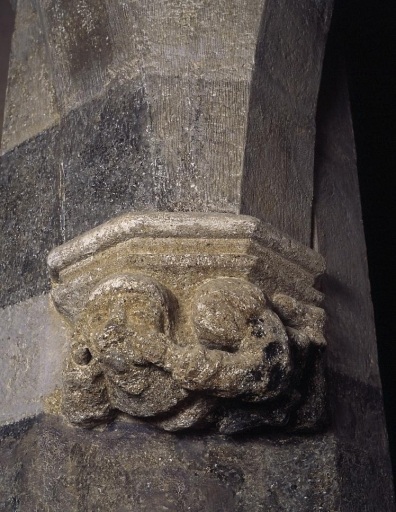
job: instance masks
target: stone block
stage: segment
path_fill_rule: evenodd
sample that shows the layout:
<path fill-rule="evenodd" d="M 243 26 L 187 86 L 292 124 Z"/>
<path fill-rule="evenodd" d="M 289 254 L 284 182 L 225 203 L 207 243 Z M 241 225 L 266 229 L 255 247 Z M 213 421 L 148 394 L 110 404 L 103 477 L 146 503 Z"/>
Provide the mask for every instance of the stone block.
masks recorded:
<path fill-rule="evenodd" d="M 24 0 L 19 0 L 12 43 L 5 109 L 3 131 L 1 141 L 1 154 L 9 151 L 20 144 L 56 124 L 59 119 L 56 96 L 52 81 L 52 72 L 49 64 L 44 31 L 41 23 L 39 10 L 36 1 Z"/>
<path fill-rule="evenodd" d="M 68 344 L 68 329 L 55 313 L 46 294 L 0 310 L 0 324 L 2 328 L 0 335 L 0 424 L 11 423 L 27 417 L 36 415 L 43 410 L 45 400 L 56 388 L 61 386 L 61 374 Z"/>
<path fill-rule="evenodd" d="M 145 425 L 120 421 L 104 430 L 88 431 L 67 426 L 60 420 L 50 416 L 40 416 L 30 426 L 3 430 L 0 456 L 3 488 L 0 493 L 4 510 L 8 512 L 17 503 L 19 512 L 28 512 L 32 510 L 81 512 L 93 510 L 99 512 L 113 510 L 119 512 L 185 511 L 196 512 L 241 512 L 256 511 L 286 512 L 339 511 L 338 484 L 335 468 L 335 439 L 330 435 L 307 438 L 235 438 L 167 435 Z"/>
<path fill-rule="evenodd" d="M 144 91 L 139 83 L 129 83 L 128 86 L 118 87 L 95 99 L 78 109 L 70 112 L 61 122 L 62 143 L 59 156 L 62 163 L 65 225 L 65 238 L 69 239 L 122 212 L 135 209 L 154 209 L 162 197 L 156 197 L 153 181 L 153 162 L 148 137 L 149 109 Z"/>
<path fill-rule="evenodd" d="M 45 261 L 45 256 L 51 249 L 62 241 L 61 226 L 60 165 L 57 146 L 59 132 L 55 127 L 18 146 L 0 157 L 0 224 L 1 228 L 0 263 L 1 282 L 0 287 L 0 307 L 15 303 L 47 290 L 49 283 Z"/>

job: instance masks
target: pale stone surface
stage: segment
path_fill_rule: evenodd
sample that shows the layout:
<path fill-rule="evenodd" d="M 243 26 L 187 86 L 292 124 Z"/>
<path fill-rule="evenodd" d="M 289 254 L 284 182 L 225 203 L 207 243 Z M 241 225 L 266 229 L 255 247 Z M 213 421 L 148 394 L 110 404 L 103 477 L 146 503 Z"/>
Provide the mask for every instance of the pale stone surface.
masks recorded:
<path fill-rule="evenodd" d="M 323 262 L 319 255 L 253 218 L 227 214 L 135 213 L 121 216 L 53 250 L 48 259 L 53 281 L 52 297 L 58 309 L 74 327 L 73 341 L 64 376 L 62 409 L 72 423 L 89 427 L 112 419 L 118 411 L 139 417 L 154 418 L 157 425 L 169 430 L 215 426 L 223 433 L 233 433 L 258 427 L 291 425 L 300 430 L 308 430 L 322 425 L 324 418 L 324 381 L 321 354 L 326 344 L 323 336 L 324 312 L 319 307 L 323 296 L 313 288 L 315 280 L 323 270 Z"/>
<path fill-rule="evenodd" d="M 0 335 L 0 421 L 3 424 L 40 413 L 44 408 L 44 401 L 61 383 L 61 374 L 66 354 L 70 334 L 67 327 L 55 311 L 47 295 L 43 295 L 4 309 L 0 310 L 0 324 L 2 328 Z"/>
<path fill-rule="evenodd" d="M 7 99 L 5 107 L 3 132 L 1 142 L 1 154 L 11 149 L 35 135 L 59 122 L 59 117 L 55 92 L 52 82 L 52 75 L 47 57 L 45 37 L 36 1 L 18 0 L 18 6 L 11 52 L 10 66 L 8 76 Z"/>
<path fill-rule="evenodd" d="M 265 246 L 277 252 L 286 259 L 293 260 L 306 270 L 317 276 L 324 271 L 324 260 L 318 253 L 299 243 L 270 225 L 250 216 L 191 212 L 187 214 L 183 213 L 155 212 L 132 212 L 117 217 L 98 227 L 66 243 L 49 254 L 48 264 L 54 275 L 60 272 L 63 268 L 116 244 L 134 238 L 138 239 L 140 245 L 147 239 L 154 237 L 159 238 L 212 239 L 216 242 L 220 239 L 240 239 L 249 241 L 252 245 L 256 240 Z M 206 249 L 210 252 L 210 244 Z"/>

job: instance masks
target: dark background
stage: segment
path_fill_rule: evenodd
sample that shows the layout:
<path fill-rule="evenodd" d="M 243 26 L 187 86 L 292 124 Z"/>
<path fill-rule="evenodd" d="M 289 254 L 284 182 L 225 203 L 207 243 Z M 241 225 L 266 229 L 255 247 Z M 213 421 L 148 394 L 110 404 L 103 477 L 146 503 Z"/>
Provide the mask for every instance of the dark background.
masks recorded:
<path fill-rule="evenodd" d="M 357 159 L 372 295 L 374 305 L 380 368 L 383 387 L 383 392 L 394 475 L 396 474 L 396 251 L 395 181 L 396 165 L 396 1 L 382 0 L 340 0 L 335 3 L 332 27 L 333 34 L 338 40 L 344 55 L 347 71 L 356 146 Z"/>
<path fill-rule="evenodd" d="M 372 292 L 375 311 L 379 358 L 394 475 L 396 472 L 396 301 L 395 287 L 396 279 L 396 218 L 394 214 L 396 157 L 396 0 L 336 0 L 330 39 L 338 43 L 328 50 L 342 53 L 340 57 L 345 60 L 348 78 L 355 135 L 358 168 Z M 0 0 L 0 127 L 2 123 L 10 46 L 14 17 L 8 0 Z M 333 60 L 327 56 L 327 63 Z"/>

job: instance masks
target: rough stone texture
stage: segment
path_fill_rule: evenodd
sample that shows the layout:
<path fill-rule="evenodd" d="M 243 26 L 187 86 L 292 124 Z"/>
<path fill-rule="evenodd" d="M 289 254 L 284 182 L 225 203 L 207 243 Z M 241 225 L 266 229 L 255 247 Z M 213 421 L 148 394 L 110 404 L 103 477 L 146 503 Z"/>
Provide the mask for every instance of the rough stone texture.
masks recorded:
<path fill-rule="evenodd" d="M 134 254 L 149 254 L 152 240 L 156 238 L 156 249 L 153 254 L 169 250 L 173 244 L 175 252 L 181 252 L 185 246 L 191 252 L 199 254 L 235 253 L 257 254 L 270 259 L 270 250 L 279 256 L 283 272 L 287 274 L 287 262 L 294 263 L 293 271 L 298 272 L 298 267 L 314 277 L 324 272 L 324 259 L 316 252 L 289 237 L 272 226 L 249 216 L 202 213 L 196 212 L 188 213 L 150 212 L 132 212 L 115 218 L 92 230 L 67 242 L 53 251 L 48 257 L 48 264 L 55 280 L 68 280 L 75 269 L 74 264 L 90 264 L 89 256 L 95 255 L 101 256 L 101 252 L 110 249 L 109 254 L 123 247 L 119 243 L 124 242 L 131 247 Z M 290 278 L 291 285 L 297 285 L 301 281 L 303 287 L 313 285 L 311 278 L 305 282 L 301 278 L 294 280 Z M 62 277 L 62 272 L 67 267 L 71 268 Z M 278 272 L 277 280 L 282 279 L 282 273 Z M 225 250 L 228 244 L 231 250 Z M 199 245 L 199 239 L 204 246 Z M 242 245 L 238 246 L 238 239 Z"/>
<path fill-rule="evenodd" d="M 41 293 L 49 288 L 49 283 L 44 254 L 62 241 L 60 229 L 60 216 L 59 179 L 56 160 L 58 137 L 58 130 L 50 129 L 34 139 L 26 142 L 1 157 L 0 162 L 0 268 L 1 275 L 0 292 L 0 306 L 11 304 Z"/>
<path fill-rule="evenodd" d="M 269 226 L 251 217 L 220 214 L 154 213 L 130 213 L 114 219 L 51 251 L 49 261 L 53 282 L 52 296 L 58 309 L 73 325 L 74 335 L 64 377 L 63 410 L 72 423 L 89 426 L 112 419 L 117 410 L 138 417 L 153 418 L 159 426 L 171 430 L 217 425 L 222 433 L 232 433 L 268 425 L 279 426 L 292 425 L 300 430 L 311 430 L 323 424 L 325 399 L 321 355 L 326 344 L 323 335 L 324 313 L 320 306 L 322 295 L 313 289 L 314 282 L 323 270 L 323 263 L 318 254 L 277 232 Z"/>
<path fill-rule="evenodd" d="M 69 427 L 54 417 L 42 417 L 32 423 L 3 429 L 0 456 L 2 466 L 11 468 L 0 476 L 2 510 L 26 512 L 33 510 L 57 512 L 67 510 L 71 512 L 99 511 L 136 512 L 150 511 L 233 512 L 261 511 L 286 512 L 338 511 L 338 482 L 335 477 L 335 439 L 330 435 L 311 438 L 249 438 L 229 440 L 222 437 L 170 436 L 143 425 L 119 422 L 101 431 L 86 431 Z M 351 508 L 350 512 L 359 512 L 363 509 Z"/>
<path fill-rule="evenodd" d="M 155 150 L 150 144 L 150 113 L 147 99 L 140 83 L 129 82 L 127 86 L 119 86 L 109 90 L 105 95 L 91 101 L 77 110 L 72 111 L 62 119 L 61 125 L 62 143 L 58 157 L 62 179 L 62 210 L 65 238 L 69 239 L 121 212 L 133 209 L 158 209 L 159 205 L 171 204 L 171 197 L 165 199 L 164 186 L 160 178 L 156 178 Z"/>
<path fill-rule="evenodd" d="M 257 43 L 250 93 L 243 179 L 241 185 L 241 212 L 266 220 L 294 238 L 308 245 L 311 241 L 311 216 L 313 196 L 313 179 L 316 101 L 320 83 L 321 66 L 331 11 L 331 3 L 324 1 L 267 0 Z"/>
<path fill-rule="evenodd" d="M 245 4 L 232 0 L 212 2 L 194 1 L 126 2 L 99 0 L 80 1 L 73 5 L 66 1 L 22 0 L 18 14 L 13 61 L 5 121 L 5 151 L 56 121 L 59 111 L 66 147 L 57 164 L 64 170 L 66 236 L 71 237 L 111 217 L 113 211 L 99 210 L 100 200 L 118 205 L 116 213 L 128 208 L 141 209 L 143 205 L 150 208 L 178 210 L 245 212 L 270 222 L 303 243 L 309 244 L 311 233 L 312 180 L 315 119 L 314 115 L 325 41 L 330 19 L 331 2 L 312 0 L 291 1 L 253 0 Z M 27 108 L 20 108 L 24 101 L 13 100 L 25 85 L 24 80 L 32 81 L 33 103 Z M 128 177 L 126 190 L 121 190 L 121 174 Z M 41 41 L 44 36 L 49 58 L 44 55 Z M 83 207 L 82 194 L 93 208 Z M 84 156 L 92 158 L 88 166 L 84 166 Z M 276 202 L 278 197 L 284 197 L 281 209 Z"/>
<path fill-rule="evenodd" d="M 11 46 L 12 35 L 14 30 L 15 13 L 8 0 L 0 0 L 0 7 L 1 11 L 0 22 L 0 149 L 1 147 L 2 132 L 5 101 L 9 65 L 9 61 Z"/>
<path fill-rule="evenodd" d="M 0 494 L 4 510 L 92 510 L 131 509 L 131 494 L 136 510 L 154 510 L 161 507 L 204 510 L 256 510 L 374 512 L 394 510 L 373 336 L 364 332 L 373 333 L 367 288 L 359 266 L 364 259 L 364 245 L 356 202 L 356 178 L 350 178 L 354 163 L 350 125 L 345 131 L 345 105 L 330 104 L 339 86 L 327 76 L 328 92 L 324 117 L 316 118 L 321 135 L 317 140 L 317 178 L 323 172 L 324 194 L 313 180 L 314 114 L 331 0 L 269 0 L 265 2 L 133 1 L 37 1 L 41 24 L 38 28 L 33 17 L 15 35 L 14 47 L 27 57 L 15 66 L 31 71 L 36 78 L 43 76 L 43 46 L 34 42 L 46 40 L 48 55 L 48 82 L 52 83 L 60 119 L 56 128 L 39 131 L 53 104 L 32 81 L 31 85 L 42 105 L 13 93 L 15 137 L 2 158 L 1 186 L 2 222 L 1 261 L 9 263 L 2 271 L 1 305 L 12 304 L 48 288 L 44 261 L 50 248 L 126 210 L 140 209 L 247 212 L 266 219 L 309 246 L 311 235 L 312 197 L 315 201 L 316 236 L 311 238 L 327 258 L 332 279 L 324 281 L 330 316 L 329 360 L 333 371 L 329 374 L 331 430 L 325 436 L 284 438 L 279 435 L 245 439 L 200 438 L 185 458 L 188 471 L 166 469 L 158 473 L 159 461 L 155 454 L 159 445 L 163 455 L 174 445 L 178 454 L 188 449 L 191 437 L 167 435 L 147 427 L 125 424 L 122 444 L 115 434 L 118 424 L 106 431 L 77 432 L 48 419 L 6 427 L 0 454 L 4 489 Z M 239 466 L 252 484 L 240 490 Z M 21 411 L 12 412 L 12 395 L 7 402 L 11 418 L 19 419 Z M 41 339 L 31 338 L 32 355 L 36 354 Z M 54 133 L 60 130 L 60 145 L 54 147 Z M 337 77 L 340 71 L 330 64 L 330 75 Z M 28 76 L 18 76 L 26 91 Z M 191 470 L 203 467 L 200 480 Z M 16 202 L 20 190 L 28 200 Z M 24 27 L 32 42 L 27 49 Z M 20 0 L 21 14 L 28 3 Z M 6 339 L 8 320 L 2 328 Z M 364 282 L 364 291 L 355 287 Z M 210 448 L 220 440 L 220 448 Z"/>
<path fill-rule="evenodd" d="M 28 512 L 32 510 L 84 512 L 88 510 L 146 511 L 157 510 L 189 510 L 193 512 L 268 511 L 379 512 L 394 511 L 388 466 L 367 449 L 367 444 L 380 419 L 370 411 L 377 410 L 380 397 L 373 388 L 356 384 L 353 380 L 334 375 L 335 393 L 344 396 L 344 410 L 340 415 L 341 421 L 351 434 L 351 438 L 340 438 L 331 433 L 310 437 L 267 435 L 259 437 L 238 437 L 178 435 L 165 434 L 148 425 L 118 421 L 102 430 L 88 431 L 67 426 L 59 417 L 43 416 L 3 427 L 0 431 L 0 509 L 6 511 Z M 367 424 L 358 424 L 349 413 L 351 402 L 368 413 Z M 353 439 L 356 428 L 363 429 L 367 442 L 358 447 Z"/>
<path fill-rule="evenodd" d="M 27 0 L 18 0 L 18 6 L 13 37 L 8 75 L 7 99 L 5 107 L 3 131 L 1 142 L 1 154 L 11 149 L 57 123 L 59 119 L 54 88 L 52 84 L 52 75 L 47 57 L 44 33 L 35 1 Z"/>
<path fill-rule="evenodd" d="M 388 442 L 386 429 L 379 426 L 384 425 L 383 403 L 381 389 L 345 375 L 330 371 L 328 376 L 330 413 L 333 423 L 332 429 L 337 437 L 337 469 L 340 481 L 340 495 L 341 511 L 346 512 L 363 510 L 372 511 L 395 511 L 394 494 L 388 450 Z"/>
<path fill-rule="evenodd" d="M 254 60 L 254 53 L 259 25 L 265 3 L 263 0 L 254 0 L 242 7 L 237 0 L 212 2 L 175 0 L 171 2 L 161 1 L 154 3 L 144 0 L 139 3 L 103 0 L 78 1 L 73 7 L 68 1 L 57 2 L 49 0 L 40 2 L 43 22 L 48 39 L 48 45 L 54 72 L 54 82 L 62 107 L 65 112 L 101 93 L 110 82 L 123 82 L 138 77 L 149 84 L 152 76 L 175 79 L 176 91 L 169 90 L 168 94 L 180 97 L 182 78 L 186 79 L 185 86 L 194 88 L 194 82 L 201 77 L 216 79 L 249 80 Z M 181 127 L 176 119 L 173 125 L 177 134 Z"/>
<path fill-rule="evenodd" d="M 45 295 L 30 299 L 17 305 L 8 307 L 0 310 L 0 324 L 2 328 L 0 335 L 0 424 L 8 423 L 19 419 L 37 414 L 43 410 L 45 398 L 61 385 L 61 372 L 67 352 L 70 334 L 50 303 L 49 297 Z"/>
<path fill-rule="evenodd" d="M 6 271 L 5 288 L 1 293 L 1 306 L 11 304 L 47 289 L 44 259 L 46 252 L 65 239 L 69 239 L 126 210 L 168 210 L 248 212 L 271 223 L 309 246 L 311 227 L 314 111 L 331 5 L 331 1 L 303 0 L 299 2 L 249 1 L 246 5 L 236 1 L 205 2 L 197 1 L 148 2 L 91 0 L 77 3 L 21 0 L 17 13 L 17 29 L 14 36 L 4 128 L 2 175 L 26 173 L 29 192 L 32 196 L 37 188 L 48 191 L 46 204 L 36 195 L 34 208 L 29 216 L 13 216 L 24 235 L 13 245 L 7 237 L 1 260 L 14 262 Z M 60 211 L 52 215 L 51 237 L 39 245 L 43 258 L 34 263 L 35 283 L 23 274 L 21 260 L 30 259 L 23 248 L 37 246 L 37 237 L 30 223 L 42 230 L 47 230 L 45 211 L 52 205 Z M 7 212 L 9 198 L 26 186 L 14 180 L 3 181 L 1 188 Z M 4 224 L 4 233 L 12 232 L 12 226 Z M 29 102 L 25 102 L 24 90 L 29 90 Z M 32 156 L 40 156 L 40 169 Z M 58 132 L 60 144 L 53 141 Z M 47 57 L 44 51 L 43 39 L 47 46 Z M 262 144 L 268 135 L 270 143 Z"/>

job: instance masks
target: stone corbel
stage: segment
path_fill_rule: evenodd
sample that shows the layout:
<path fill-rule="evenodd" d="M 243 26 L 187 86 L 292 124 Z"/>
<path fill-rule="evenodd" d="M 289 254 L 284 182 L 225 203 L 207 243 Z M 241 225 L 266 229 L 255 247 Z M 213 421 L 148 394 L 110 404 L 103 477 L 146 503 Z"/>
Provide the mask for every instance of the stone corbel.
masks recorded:
<path fill-rule="evenodd" d="M 319 254 L 281 234 L 268 225 L 252 217 L 228 214 L 168 213 L 130 213 L 114 219 L 51 251 L 48 261 L 52 279 L 52 299 L 58 310 L 72 326 L 73 335 L 68 359 L 65 364 L 62 406 L 64 413 L 73 424 L 89 427 L 111 420 L 121 413 L 146 420 L 166 430 L 175 431 L 192 428 L 210 428 L 228 434 L 264 427 L 281 427 L 290 431 L 311 431 L 323 423 L 325 407 L 325 386 L 322 361 L 324 349 L 322 295 L 314 286 L 324 269 L 324 262 Z"/>

